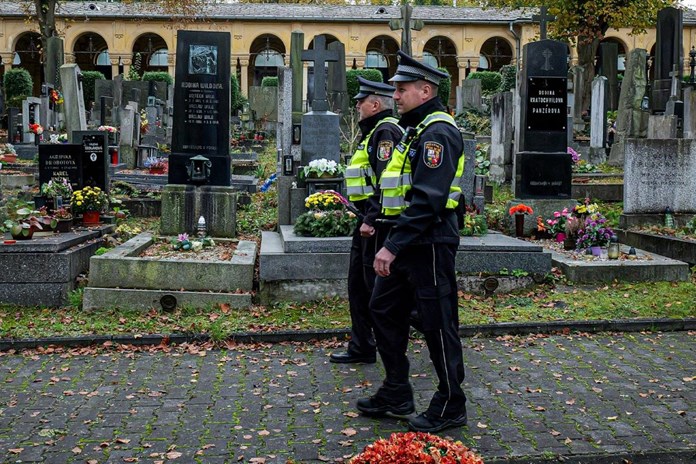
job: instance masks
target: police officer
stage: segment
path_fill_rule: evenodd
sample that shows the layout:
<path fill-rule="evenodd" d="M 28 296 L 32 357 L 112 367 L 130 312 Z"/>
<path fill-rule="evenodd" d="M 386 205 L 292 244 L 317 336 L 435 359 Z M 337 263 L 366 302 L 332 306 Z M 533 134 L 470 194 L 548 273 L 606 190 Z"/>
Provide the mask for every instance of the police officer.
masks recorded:
<path fill-rule="evenodd" d="M 378 349 L 385 368 L 386 376 L 378 391 L 371 397 L 358 400 L 357 408 L 366 415 L 379 416 L 389 414 L 400 416 L 411 414 L 415 410 L 412 390 L 409 380 L 409 363 L 406 355 L 409 331 L 409 315 L 412 308 L 416 307 L 421 326 L 438 379 L 438 386 L 426 411 L 409 419 L 409 430 L 432 433 L 466 424 L 466 398 L 461 386 L 464 379 L 462 348 L 458 334 L 457 289 L 455 274 L 455 256 L 459 241 L 457 218 L 455 211 L 461 191 L 458 185 L 464 166 L 462 137 L 454 121 L 438 98 L 438 84 L 447 74 L 417 61 L 399 51 L 400 61 L 395 74 L 390 80 L 396 87 L 394 98 L 400 118 L 399 124 L 406 130 L 380 180 L 382 191 L 382 212 L 396 221 L 375 257 L 374 266 L 377 276 L 370 304 Z"/>
<path fill-rule="evenodd" d="M 352 324 L 351 339 L 345 352 L 331 354 L 330 361 L 336 363 L 374 363 L 376 359 L 375 341 L 372 329 L 372 321 L 369 311 L 369 302 L 376 275 L 373 266 L 374 255 L 386 236 L 377 229 L 376 220 L 380 215 L 379 190 L 377 180 L 390 159 L 393 150 L 404 130 L 397 124 L 398 120 L 392 116 L 394 107 L 392 98 L 395 88 L 390 85 L 371 81 L 358 76 L 359 93 L 355 96 L 360 128 L 362 137 L 345 173 L 348 197 L 362 213 L 362 219 L 355 228 L 352 239 L 348 280 L 349 304 Z"/>

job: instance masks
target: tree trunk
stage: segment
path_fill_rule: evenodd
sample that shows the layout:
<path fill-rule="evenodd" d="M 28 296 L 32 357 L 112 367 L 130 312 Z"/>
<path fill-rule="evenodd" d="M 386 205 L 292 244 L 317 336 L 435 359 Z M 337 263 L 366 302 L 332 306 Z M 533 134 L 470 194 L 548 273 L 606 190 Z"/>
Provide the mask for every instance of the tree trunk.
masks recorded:
<path fill-rule="evenodd" d="M 582 67 L 583 71 L 583 91 L 581 97 L 581 108 L 583 112 L 589 109 L 591 101 L 592 82 L 595 76 L 595 58 L 600 41 L 596 37 L 593 41 L 587 41 L 579 40 L 577 45 L 578 59 L 578 65 Z"/>
<path fill-rule="evenodd" d="M 58 0 L 34 0 L 34 4 L 41 37 L 42 57 L 43 75 L 48 77 L 47 62 L 45 53 L 47 53 L 48 45 L 48 38 L 52 37 L 57 35 L 56 29 L 55 16 L 56 5 Z"/>

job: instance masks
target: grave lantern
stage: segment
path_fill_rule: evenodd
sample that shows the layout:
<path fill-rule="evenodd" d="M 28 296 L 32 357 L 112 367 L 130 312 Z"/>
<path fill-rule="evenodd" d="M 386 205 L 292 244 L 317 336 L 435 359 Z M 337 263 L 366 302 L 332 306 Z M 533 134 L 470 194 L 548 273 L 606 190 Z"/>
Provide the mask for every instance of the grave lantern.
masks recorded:
<path fill-rule="evenodd" d="M 618 241 L 618 237 L 615 235 L 613 235 L 610 240 L 610 242 L 608 248 L 608 259 L 618 259 L 620 255 L 620 245 Z"/>
<path fill-rule="evenodd" d="M 212 163 L 209 159 L 201 155 L 197 155 L 197 156 L 190 158 L 187 168 L 188 177 L 191 182 L 195 184 L 204 184 L 208 182 L 210 177 L 210 170 Z"/>

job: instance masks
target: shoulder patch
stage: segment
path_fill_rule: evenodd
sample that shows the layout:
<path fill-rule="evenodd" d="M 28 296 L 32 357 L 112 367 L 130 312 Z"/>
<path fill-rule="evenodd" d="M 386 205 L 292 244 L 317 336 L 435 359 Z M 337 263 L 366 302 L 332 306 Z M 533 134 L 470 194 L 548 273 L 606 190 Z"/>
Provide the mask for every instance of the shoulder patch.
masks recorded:
<path fill-rule="evenodd" d="M 442 144 L 435 142 L 430 141 L 424 143 L 424 147 L 423 160 L 425 165 L 430 168 L 436 168 L 440 166 L 442 162 L 444 148 Z"/>
<path fill-rule="evenodd" d="M 393 148 L 393 142 L 389 140 L 380 141 L 378 148 L 377 158 L 381 161 L 386 161 L 390 159 L 392 154 Z"/>

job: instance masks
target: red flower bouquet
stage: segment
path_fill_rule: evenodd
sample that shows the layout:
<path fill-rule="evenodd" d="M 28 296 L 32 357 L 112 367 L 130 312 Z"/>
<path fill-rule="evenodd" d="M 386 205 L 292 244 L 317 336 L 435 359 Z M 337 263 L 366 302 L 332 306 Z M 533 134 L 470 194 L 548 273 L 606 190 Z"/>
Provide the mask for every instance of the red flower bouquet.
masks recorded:
<path fill-rule="evenodd" d="M 509 209 L 509 213 L 510 215 L 523 214 L 532 214 L 534 210 L 530 207 L 526 205 L 522 204 L 519 204 L 514 206 Z"/>
<path fill-rule="evenodd" d="M 471 451 L 459 441 L 455 442 L 430 434 L 419 432 L 393 433 L 389 439 L 380 439 L 364 448 L 363 452 L 353 457 L 348 463 L 353 464 L 434 464 L 438 463 L 445 464 L 483 464 L 483 460 L 477 455 Z"/>

